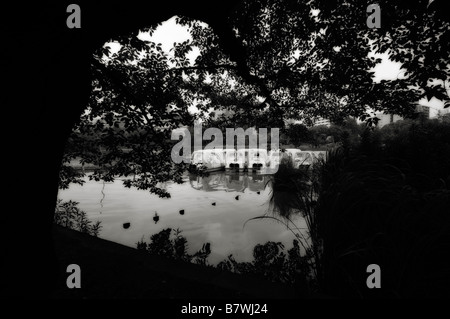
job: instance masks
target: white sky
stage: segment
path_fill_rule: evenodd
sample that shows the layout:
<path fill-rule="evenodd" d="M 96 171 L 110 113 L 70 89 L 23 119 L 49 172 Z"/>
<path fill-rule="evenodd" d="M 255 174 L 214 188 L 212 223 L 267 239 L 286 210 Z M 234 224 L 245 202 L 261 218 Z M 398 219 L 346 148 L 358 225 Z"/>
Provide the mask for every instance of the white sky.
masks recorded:
<path fill-rule="evenodd" d="M 162 48 L 169 56 L 174 54 L 170 51 L 173 47 L 174 42 L 179 43 L 190 39 L 190 35 L 186 27 L 176 24 L 175 16 L 164 22 L 153 32 L 151 37 L 148 32 L 139 34 L 138 39 L 147 40 L 162 44 Z M 392 80 L 404 78 L 404 71 L 406 70 L 400 68 L 400 63 L 389 60 L 387 53 L 382 54 L 374 54 L 375 58 L 380 58 L 383 60 L 371 71 L 375 71 L 374 76 L 374 81 L 378 82 L 381 80 Z M 424 98 L 419 101 L 420 104 L 428 106 L 434 109 L 442 109 L 444 105 L 444 102 L 434 98 L 428 101 Z M 195 59 L 200 53 L 198 48 L 194 48 L 194 50 L 189 53 L 188 56 L 192 64 L 194 64 Z M 117 52 L 119 49 L 118 43 L 108 43 L 104 45 L 107 45 L 111 47 L 111 53 Z"/>

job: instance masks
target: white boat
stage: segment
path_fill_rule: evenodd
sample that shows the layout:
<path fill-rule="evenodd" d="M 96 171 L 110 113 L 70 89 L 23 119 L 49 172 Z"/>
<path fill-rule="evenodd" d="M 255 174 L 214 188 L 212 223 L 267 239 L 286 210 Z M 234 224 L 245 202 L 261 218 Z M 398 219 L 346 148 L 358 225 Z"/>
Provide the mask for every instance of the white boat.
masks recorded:
<path fill-rule="evenodd" d="M 267 165 L 267 171 L 273 173 L 277 171 L 279 166 L 282 161 L 291 161 L 296 169 L 303 166 L 309 166 L 318 161 L 327 159 L 327 151 L 302 151 L 299 149 L 290 148 L 281 150 L 280 149 L 274 150 L 269 152 L 268 156 Z"/>
<path fill-rule="evenodd" d="M 280 149 L 275 149 L 277 150 L 271 150 L 268 154 L 267 160 L 266 164 L 268 173 L 275 172 L 277 171 L 283 155 L 285 153 L 282 153 Z"/>
<path fill-rule="evenodd" d="M 326 151 L 303 151 L 290 149 L 290 151 L 286 150 L 288 154 L 290 154 L 291 157 L 295 168 L 306 167 L 308 167 L 321 160 L 326 160 L 327 155 Z"/>
<path fill-rule="evenodd" d="M 302 151 L 300 149 L 292 148 L 288 148 L 286 149 L 282 149 L 281 152 L 282 155 L 281 158 L 282 161 L 291 161 L 294 167 L 295 168 L 299 168 L 302 156 L 303 155 L 300 155 Z"/>
<path fill-rule="evenodd" d="M 308 151 L 303 151 L 295 153 L 293 159 L 294 159 L 293 163 L 295 168 L 306 167 L 307 167 L 313 164 L 313 155 Z"/>
<path fill-rule="evenodd" d="M 234 149 L 228 148 L 230 149 L 225 149 L 223 150 L 223 154 L 225 170 L 228 171 L 233 170 L 235 162 L 236 154 L 236 150 Z"/>
<path fill-rule="evenodd" d="M 267 166 L 267 161 L 268 157 L 267 150 L 265 149 L 248 149 L 247 152 L 247 157 L 248 169 L 254 171 L 258 171 L 265 170 Z"/>
<path fill-rule="evenodd" d="M 226 166 L 229 171 L 235 171 L 242 172 L 247 169 L 246 153 L 246 149 L 240 149 L 234 152 L 234 158 L 229 158 L 229 161 L 227 162 L 227 166 Z"/>
<path fill-rule="evenodd" d="M 313 158 L 314 162 L 319 161 L 326 161 L 328 156 L 328 155 L 327 151 L 311 151 L 311 153 L 313 156 Z"/>
<path fill-rule="evenodd" d="M 194 151 L 191 158 L 191 163 L 189 169 L 190 171 L 197 172 L 201 171 L 204 172 L 211 172 L 216 171 L 223 170 L 225 166 L 225 163 L 222 149 L 208 149 L 202 150 Z"/>

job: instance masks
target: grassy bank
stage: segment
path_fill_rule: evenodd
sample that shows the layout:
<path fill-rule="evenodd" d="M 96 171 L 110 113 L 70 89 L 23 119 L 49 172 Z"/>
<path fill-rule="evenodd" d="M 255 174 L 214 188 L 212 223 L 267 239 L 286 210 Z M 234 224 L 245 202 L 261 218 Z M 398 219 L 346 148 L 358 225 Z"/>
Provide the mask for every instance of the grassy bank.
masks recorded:
<path fill-rule="evenodd" d="M 58 265 L 58 277 L 56 286 L 51 296 L 53 298 L 77 298 L 81 299 L 104 298 L 187 298 L 254 299 L 287 299 L 299 297 L 308 297 L 295 292 L 293 287 L 261 280 L 250 276 L 244 276 L 184 262 L 170 260 L 115 243 L 55 225 L 53 232 L 55 249 Z M 69 275 L 66 271 L 68 264 L 78 264 L 81 269 L 81 289 L 69 289 L 66 285 L 66 280 Z"/>

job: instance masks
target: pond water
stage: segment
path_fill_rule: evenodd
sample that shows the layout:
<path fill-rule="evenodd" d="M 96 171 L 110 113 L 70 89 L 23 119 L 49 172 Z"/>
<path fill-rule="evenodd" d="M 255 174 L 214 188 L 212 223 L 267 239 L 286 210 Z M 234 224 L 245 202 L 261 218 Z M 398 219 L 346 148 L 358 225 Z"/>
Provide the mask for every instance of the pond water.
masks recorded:
<path fill-rule="evenodd" d="M 161 198 L 144 190 L 131 189 L 124 187 L 121 179 L 117 179 L 112 183 L 91 181 L 86 177 L 85 185 L 71 184 L 69 189 L 59 191 L 58 198 L 64 201 L 71 200 L 79 202 L 79 208 L 86 212 L 91 221 L 101 221 L 100 238 L 136 248 L 136 243 L 142 239 L 146 242 L 150 243 L 150 236 L 166 228 L 180 229 L 188 242 L 188 253 L 199 251 L 204 243 L 210 242 L 212 252 L 208 259 L 209 263 L 215 265 L 231 253 L 238 262 L 251 261 L 254 246 L 268 241 L 283 242 L 286 250 L 292 247 L 294 236 L 286 226 L 272 219 L 256 219 L 246 223 L 249 219 L 266 214 L 273 216 L 269 209 L 269 201 L 271 193 L 270 176 L 253 174 L 216 172 L 204 177 L 185 174 L 183 184 L 168 183 L 163 186 L 171 194 L 171 198 Z M 293 221 L 297 227 L 305 227 L 302 217 L 296 217 Z M 156 211 L 160 220 L 156 223 L 153 219 Z M 128 229 L 123 228 L 123 223 L 131 223 Z M 184 209 L 184 215 L 179 211 Z"/>

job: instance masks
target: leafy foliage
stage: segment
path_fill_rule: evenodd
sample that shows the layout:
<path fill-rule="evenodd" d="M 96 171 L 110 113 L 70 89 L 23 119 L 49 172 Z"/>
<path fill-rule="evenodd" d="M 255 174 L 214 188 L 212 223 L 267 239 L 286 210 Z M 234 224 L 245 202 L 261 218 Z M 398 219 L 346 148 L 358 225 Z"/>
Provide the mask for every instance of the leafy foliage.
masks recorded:
<path fill-rule="evenodd" d="M 205 243 L 200 250 L 192 255 L 187 252 L 188 247 L 186 238 L 180 234 L 182 231 L 178 229 L 174 230 L 167 228 L 156 234 L 151 235 L 149 245 L 143 239 L 137 243 L 137 249 L 147 251 L 152 254 L 163 256 L 168 258 L 190 262 L 205 266 L 208 266 L 207 258 L 208 258 L 211 252 L 210 243 Z"/>
<path fill-rule="evenodd" d="M 261 216 L 261 218 L 283 218 L 292 225 L 291 214 L 302 214 L 307 224 L 307 232 L 291 227 L 304 251 L 303 259 L 312 276 L 306 282 L 320 292 L 330 295 L 364 298 L 377 297 L 439 297 L 448 296 L 446 288 L 449 282 L 447 267 L 450 217 L 447 213 L 450 197 L 450 165 L 443 158 L 449 158 L 450 126 L 445 121 L 417 119 L 397 122 L 378 129 L 366 129 L 360 132 L 360 140 L 352 145 L 346 144 L 329 152 L 327 161 L 306 170 L 294 169 L 288 162 L 282 164 L 273 179 L 271 203 L 274 216 Z M 367 275 L 363 270 L 371 263 L 378 263 L 383 269 L 383 291 L 369 291 L 365 285 Z M 302 232 L 307 236 L 301 237 Z"/>
<path fill-rule="evenodd" d="M 445 185 L 450 189 L 450 162 L 443 159 L 450 158 L 450 123 L 444 121 L 434 120 L 428 120 L 424 121 L 406 121 L 394 123 L 384 127 L 380 133 L 380 138 L 385 145 L 385 151 L 392 156 L 406 160 L 411 166 L 411 170 L 436 181 L 440 185 Z"/>
<path fill-rule="evenodd" d="M 334 120 L 339 120 L 349 115 L 372 122 L 372 118 L 367 114 L 367 106 L 377 111 L 385 110 L 406 116 L 413 116 L 416 101 L 423 96 L 449 100 L 442 85 L 431 87 L 427 84 L 428 79 L 435 78 L 445 81 L 449 78 L 448 59 L 448 41 L 449 23 L 436 15 L 433 7 L 427 7 L 429 1 L 382 1 L 380 5 L 383 13 L 383 26 L 379 31 L 365 27 L 366 11 L 369 1 L 344 0 L 331 3 L 324 1 L 292 1 L 288 4 L 267 0 L 263 1 L 244 1 L 230 20 L 230 31 L 203 25 L 199 22 L 186 19 L 179 19 L 180 23 L 188 25 L 192 31 L 193 44 L 200 48 L 201 55 L 196 62 L 210 77 L 214 65 L 227 65 L 227 76 L 231 76 L 241 85 L 246 85 L 246 90 L 236 90 L 241 97 L 233 103 L 247 103 L 247 108 L 260 109 L 275 121 L 279 118 L 307 118 L 320 116 Z M 410 75 L 405 79 L 373 83 L 371 70 L 379 61 L 368 54 L 373 50 L 380 53 L 388 51 L 394 61 L 401 62 Z M 216 99 L 210 100 L 209 106 L 218 109 L 229 106 L 230 100 Z M 258 95 L 263 98 L 262 102 L 256 103 Z M 199 81 L 203 79 L 200 72 Z M 235 118 L 240 121 L 241 115 Z"/>
<path fill-rule="evenodd" d="M 93 225 L 91 220 L 89 220 L 86 213 L 77 207 L 78 202 L 73 201 L 69 201 L 63 202 L 60 198 L 57 202 L 56 208 L 54 216 L 54 220 L 55 224 L 68 228 L 72 229 L 97 237 L 102 226 L 100 221 L 96 221 Z"/>
<path fill-rule="evenodd" d="M 330 151 L 326 161 L 305 169 L 294 169 L 289 160 L 282 162 L 272 181 L 273 192 L 270 203 L 274 216 L 263 215 L 252 219 L 271 218 L 292 225 L 291 214 L 301 214 L 306 221 L 307 230 L 290 227 L 295 236 L 293 247 L 286 252 L 282 243 L 270 242 L 254 246 L 252 262 L 238 262 L 232 255 L 218 264 L 216 268 L 242 274 L 261 276 L 270 280 L 296 284 L 304 291 L 324 293 L 333 296 L 364 298 L 379 297 L 447 297 L 449 284 L 448 267 L 450 216 L 447 212 L 450 201 L 450 172 L 448 164 L 442 161 L 443 156 L 448 158 L 450 135 L 449 124 L 445 122 L 416 120 L 399 122 L 386 126 L 380 130 L 363 130 L 359 143 L 346 150 L 344 146 Z M 368 290 L 365 284 L 367 278 L 366 267 L 373 263 L 379 264 L 383 272 L 383 290 Z"/>
<path fill-rule="evenodd" d="M 283 134 L 287 136 L 287 141 L 283 144 L 290 144 L 299 145 L 302 143 L 308 143 L 312 141 L 313 139 L 313 135 L 312 133 L 305 125 L 301 124 L 290 124 L 289 127 L 288 125 L 282 134 L 283 137 Z"/>
<path fill-rule="evenodd" d="M 242 274 L 250 274 L 263 277 L 268 280 L 292 284 L 296 283 L 309 284 L 312 276 L 307 261 L 311 256 L 305 257 L 301 256 L 299 242 L 294 239 L 292 248 L 285 253 L 283 243 L 268 242 L 263 245 L 259 244 L 255 246 L 253 252 L 254 259 L 251 263 L 241 262 L 237 262 L 231 254 L 226 260 L 220 262 L 216 267 L 221 270 Z M 168 228 L 150 236 L 151 243 L 147 244 L 143 239 L 136 243 L 137 249 L 145 251 L 149 253 L 187 262 L 192 262 L 204 266 L 209 266 L 207 259 L 211 252 L 211 248 L 209 243 L 205 243 L 199 251 L 192 255 L 187 252 L 187 241 L 179 229 L 175 230 Z"/>
<path fill-rule="evenodd" d="M 321 191 L 322 173 L 326 163 L 322 160 L 317 161 L 313 165 L 305 167 L 295 168 L 290 158 L 280 163 L 278 171 L 274 174 L 272 182 L 272 195 L 269 202 L 269 210 L 275 216 L 279 216 L 287 226 L 292 225 L 289 228 L 296 238 L 297 243 L 302 247 L 302 263 L 300 269 L 304 275 L 303 280 L 303 285 L 307 284 L 309 288 L 317 291 L 320 282 L 322 261 L 323 245 L 322 238 L 319 232 L 319 220 L 316 212 L 317 202 Z M 302 216 L 306 223 L 306 229 L 299 229 L 292 220 L 292 216 L 299 214 Z M 264 217 L 271 217 L 266 215 Z"/>
<path fill-rule="evenodd" d="M 322 271 L 320 286 L 323 292 L 333 295 L 364 298 L 375 297 L 439 297 L 448 296 L 447 287 L 449 280 L 447 269 L 448 249 L 450 220 L 447 207 L 450 203 L 450 176 L 447 163 L 443 163 L 440 151 L 448 152 L 449 137 L 448 124 L 430 121 L 425 123 L 397 123 L 381 131 L 396 131 L 396 136 L 367 131 L 360 147 L 349 152 L 332 152 L 323 168 L 321 182 L 322 186 L 316 208 L 319 236 L 323 240 Z M 360 270 L 375 262 L 383 269 L 383 291 L 369 291 L 365 285 L 366 274 Z M 379 143 L 374 143 L 374 139 L 379 139 Z"/>
<path fill-rule="evenodd" d="M 218 269 L 229 271 L 236 273 L 243 274 L 260 276 L 268 280 L 293 284 L 301 282 L 303 284 L 311 279 L 310 270 L 307 263 L 307 257 L 303 257 L 300 252 L 300 246 L 298 240 L 293 240 L 293 247 L 285 253 L 283 244 L 279 242 L 268 242 L 263 245 L 259 244 L 254 247 L 253 252 L 254 261 L 250 262 L 237 262 L 231 254 L 226 259 L 217 265 Z"/>
<path fill-rule="evenodd" d="M 169 57 L 162 50 L 160 44 L 141 41 L 131 37 L 121 39 L 121 48 L 117 53 L 105 57 L 100 53 L 106 53 L 101 49 L 92 60 L 93 79 L 92 84 L 92 91 L 88 107 L 75 127 L 67 146 L 68 153 L 63 162 L 67 162 L 76 156 L 82 157 L 83 163 L 92 163 L 102 167 L 89 177 L 93 179 L 111 181 L 117 176 L 133 176 L 133 179 L 124 179 L 124 186 L 148 189 L 162 197 L 171 196 L 157 184 L 171 179 L 181 183 L 181 175 L 185 168 L 182 164 L 176 166 L 171 160 L 171 147 L 174 143 L 170 140 L 172 129 L 189 124 L 191 118 L 187 110 L 188 106 L 179 88 L 182 81 L 181 75 L 169 69 Z M 177 62 L 184 66 L 187 62 L 181 58 Z"/>
<path fill-rule="evenodd" d="M 76 155 L 88 163 L 96 162 L 101 167 L 91 178 L 111 181 L 116 176 L 134 177 L 124 181 L 125 186 L 146 189 L 163 197 L 171 196 L 158 184 L 170 180 L 180 182 L 184 164 L 176 165 L 170 161 L 171 144 L 170 133 L 173 128 L 192 125 L 194 119 L 203 119 L 206 125 L 222 128 L 229 127 L 276 127 L 284 129 L 286 119 L 303 119 L 307 123 L 319 116 L 339 122 L 351 115 L 374 125 L 378 119 L 367 112 L 368 108 L 409 117 L 413 116 L 417 101 L 422 97 L 433 97 L 450 102 L 445 87 L 449 79 L 448 57 L 449 23 L 428 0 L 398 1 L 384 0 L 379 2 L 382 12 L 382 29 L 371 29 L 366 26 L 368 0 L 340 0 L 332 2 L 321 0 L 298 0 L 287 3 L 270 0 L 259 1 L 245 0 L 228 19 L 228 25 L 219 25 L 212 20 L 207 23 L 182 16 L 177 17 L 177 22 L 187 27 L 193 38 L 180 43 L 175 43 L 170 55 L 163 51 L 161 44 L 141 40 L 134 34 L 113 39 L 121 44 L 119 52 L 111 54 L 107 47 L 98 50 L 92 60 L 92 91 L 88 107 L 81 117 L 68 144 L 68 154 L 64 162 Z M 369 54 L 373 51 L 379 53 L 386 52 L 406 70 L 406 76 L 392 81 L 374 82 L 372 70 L 380 61 Z M 61 187 L 66 187 L 73 176 L 75 182 L 80 182 L 80 177 L 64 167 L 61 174 Z M 188 56 L 196 48 L 200 53 L 194 63 L 190 63 Z M 200 111 L 193 115 L 187 110 L 192 105 Z M 151 35 L 156 27 L 152 27 L 147 30 Z"/>
<path fill-rule="evenodd" d="M 82 177 L 85 175 L 79 171 L 72 167 L 66 165 L 62 165 L 59 174 L 59 189 L 68 189 L 70 184 L 71 183 L 75 183 L 81 185 L 83 185 L 85 182 Z"/>

